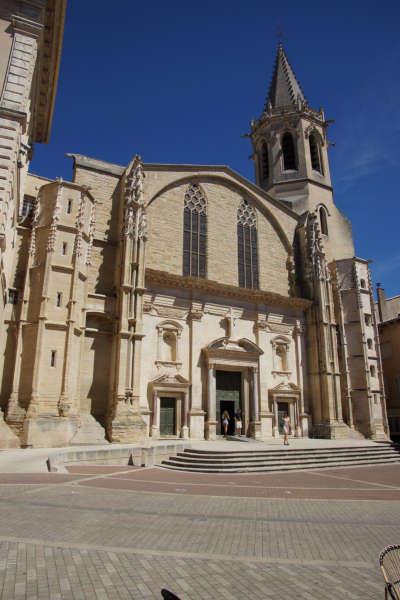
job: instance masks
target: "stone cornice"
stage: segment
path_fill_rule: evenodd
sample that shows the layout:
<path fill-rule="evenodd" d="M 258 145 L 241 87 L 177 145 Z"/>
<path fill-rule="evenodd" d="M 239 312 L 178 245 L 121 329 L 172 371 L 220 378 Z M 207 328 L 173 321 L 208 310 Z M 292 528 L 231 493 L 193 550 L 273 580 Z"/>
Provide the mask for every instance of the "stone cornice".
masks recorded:
<path fill-rule="evenodd" d="M 39 52 L 38 60 L 39 68 L 35 103 L 33 129 L 33 138 L 35 142 L 45 143 L 49 141 L 50 133 L 55 101 L 61 56 L 66 6 L 66 0 L 48 0 L 46 7 L 43 37 Z"/>
<path fill-rule="evenodd" d="M 300 297 L 288 297 L 272 292 L 238 287 L 219 283 L 208 279 L 187 277 L 173 274 L 162 271 L 150 269 L 146 269 L 146 285 L 156 284 L 164 286 L 168 288 L 175 288 L 184 289 L 215 296 L 221 296 L 249 302 L 255 304 L 266 304 L 272 306 L 284 306 L 296 310 L 304 311 L 311 305 L 311 301 Z"/>

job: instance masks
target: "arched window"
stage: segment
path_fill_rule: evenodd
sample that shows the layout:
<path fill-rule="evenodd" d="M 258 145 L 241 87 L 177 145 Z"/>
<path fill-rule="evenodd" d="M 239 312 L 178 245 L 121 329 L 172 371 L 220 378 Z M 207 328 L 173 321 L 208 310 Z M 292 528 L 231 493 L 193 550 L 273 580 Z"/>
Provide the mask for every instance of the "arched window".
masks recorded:
<path fill-rule="evenodd" d="M 362 289 L 366 289 L 366 283 L 365 279 L 361 279 L 360 282 L 360 286 Z"/>
<path fill-rule="evenodd" d="M 206 277 L 206 254 L 207 232 L 207 206 L 206 199 L 199 185 L 195 184 L 191 184 L 187 189 L 184 200 L 184 225 L 183 248 L 183 276 Z"/>
<path fill-rule="evenodd" d="M 286 170 L 297 170 L 297 164 L 294 141 L 291 132 L 285 132 L 282 138 L 283 169 Z"/>
<path fill-rule="evenodd" d="M 373 345 L 373 340 L 370 338 L 368 338 L 367 341 L 367 345 L 368 349 L 372 349 Z"/>
<path fill-rule="evenodd" d="M 321 233 L 325 235 L 328 235 L 328 226 L 326 209 L 322 206 L 319 209 L 319 215 L 320 223 Z"/>
<path fill-rule="evenodd" d="M 322 169 L 319 145 L 316 138 L 315 134 L 310 134 L 309 139 L 310 154 L 311 160 L 312 169 L 322 174 Z"/>
<path fill-rule="evenodd" d="M 256 217 L 254 209 L 244 199 L 238 209 L 237 216 L 237 232 L 238 254 L 238 263 L 239 287 L 255 288 L 259 288 L 258 265 L 257 236 Z"/>
<path fill-rule="evenodd" d="M 263 181 L 269 179 L 269 164 L 268 147 L 266 143 L 264 142 L 261 147 L 260 165 L 261 179 Z"/>
<path fill-rule="evenodd" d="M 370 368 L 370 373 L 371 377 L 375 377 L 376 375 L 376 369 L 374 365 L 371 365 Z"/>

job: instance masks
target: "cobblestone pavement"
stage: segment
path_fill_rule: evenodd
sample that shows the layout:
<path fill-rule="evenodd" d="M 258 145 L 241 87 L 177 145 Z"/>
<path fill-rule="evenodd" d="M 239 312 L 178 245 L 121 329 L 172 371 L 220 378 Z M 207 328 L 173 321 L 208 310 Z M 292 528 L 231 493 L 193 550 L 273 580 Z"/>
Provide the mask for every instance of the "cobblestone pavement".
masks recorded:
<path fill-rule="evenodd" d="M 69 600 L 161 598 L 160 589 L 167 586 L 184 600 L 196 600 L 292 598 L 308 600 L 377 600 L 383 598 L 383 585 L 377 562 L 379 551 L 386 545 L 400 540 L 399 500 L 325 500 L 294 498 L 284 499 L 196 494 L 182 475 L 174 480 L 174 493 L 120 489 L 95 486 L 99 480 L 116 479 L 112 469 L 85 468 L 74 475 L 50 477 L 28 484 L 11 482 L 0 486 L 0 600 Z M 348 470 L 349 486 L 357 490 L 369 480 L 372 485 L 395 488 L 400 487 L 399 470 L 377 467 L 375 474 L 371 468 L 356 472 Z M 241 479 L 249 482 L 249 488 L 256 488 L 257 478 Z M 148 470 L 157 477 L 161 476 L 157 470 Z M 146 477 L 143 469 L 139 477 Z"/>

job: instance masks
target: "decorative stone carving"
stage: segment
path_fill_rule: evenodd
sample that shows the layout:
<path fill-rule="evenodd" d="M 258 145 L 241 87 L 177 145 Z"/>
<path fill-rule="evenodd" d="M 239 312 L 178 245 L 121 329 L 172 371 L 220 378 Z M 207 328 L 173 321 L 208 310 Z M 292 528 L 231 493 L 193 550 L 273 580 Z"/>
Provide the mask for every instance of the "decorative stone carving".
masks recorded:
<path fill-rule="evenodd" d="M 315 278 L 329 280 L 329 270 L 327 266 L 323 244 L 319 224 L 317 212 L 309 213 L 306 229 L 307 256 L 308 262 L 306 276 L 311 280 Z"/>
<path fill-rule="evenodd" d="M 266 330 L 272 333 L 283 334 L 290 334 L 292 330 L 292 326 L 289 325 L 289 324 L 266 322 Z"/>
<path fill-rule="evenodd" d="M 93 245 L 94 236 L 95 228 L 95 204 L 93 203 L 91 207 L 90 215 L 89 230 L 89 236 L 87 248 L 86 259 L 85 264 L 90 266 L 91 262 L 91 256 Z"/>
<path fill-rule="evenodd" d="M 155 305 L 154 303 L 146 301 L 143 307 L 143 312 L 149 314 L 156 316 L 160 316 L 166 318 L 172 318 L 182 320 L 186 318 L 188 312 L 187 310 L 174 307 Z"/>
<path fill-rule="evenodd" d="M 288 279 L 289 293 L 293 296 L 297 295 L 296 294 L 296 275 L 295 264 L 292 256 L 289 255 L 286 262 L 286 266 L 288 273 Z"/>
<path fill-rule="evenodd" d="M 61 206 L 61 202 L 63 190 L 63 183 L 61 177 L 58 181 L 58 187 L 55 206 L 54 208 L 52 222 L 50 228 L 50 232 L 47 244 L 47 252 L 54 252 L 59 220 L 60 220 Z"/>
<path fill-rule="evenodd" d="M 75 225 L 77 232 L 75 240 L 75 246 L 74 251 L 78 260 L 82 255 L 82 234 L 84 226 L 85 201 L 85 193 L 83 190 L 81 193 L 79 207 L 77 214 Z"/>
<path fill-rule="evenodd" d="M 40 199 L 40 192 L 34 204 L 33 210 L 32 223 L 32 228 L 30 244 L 29 253 L 34 258 L 36 254 L 36 229 L 38 222 L 39 217 Z M 35 262 L 35 259 L 32 260 Z"/>
<path fill-rule="evenodd" d="M 145 239 L 147 234 L 146 217 L 144 206 L 143 184 L 145 175 L 143 169 L 143 165 L 140 156 L 136 155 L 133 160 L 132 166 L 130 171 L 127 175 L 125 181 L 124 198 L 125 202 L 124 213 L 124 219 L 122 231 L 123 237 L 128 236 L 132 238 Z"/>

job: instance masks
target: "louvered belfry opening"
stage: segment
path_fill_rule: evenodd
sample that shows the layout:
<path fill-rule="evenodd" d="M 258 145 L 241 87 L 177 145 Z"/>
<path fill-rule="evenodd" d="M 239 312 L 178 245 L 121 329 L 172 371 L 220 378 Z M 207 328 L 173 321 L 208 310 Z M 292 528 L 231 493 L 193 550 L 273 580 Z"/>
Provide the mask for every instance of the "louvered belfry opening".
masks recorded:
<path fill-rule="evenodd" d="M 294 142 L 292 134 L 289 132 L 285 132 L 282 138 L 282 144 L 283 164 L 284 170 L 297 170 L 297 163 Z"/>
<path fill-rule="evenodd" d="M 312 169 L 321 173 L 322 173 L 321 163 L 318 143 L 314 134 L 310 134 L 309 139 L 310 154 L 311 160 Z"/>
<path fill-rule="evenodd" d="M 269 179 L 269 164 L 268 147 L 266 143 L 263 143 L 261 147 L 261 179 L 264 181 Z"/>
<path fill-rule="evenodd" d="M 257 234 L 256 217 L 254 209 L 250 206 L 246 200 L 243 200 L 238 210 L 237 217 L 237 230 L 239 286 L 249 288 L 259 288 L 258 260 L 257 239 Z"/>
<path fill-rule="evenodd" d="M 207 227 L 207 204 L 205 196 L 202 190 L 198 184 L 191 184 L 187 189 L 184 200 L 184 210 L 183 273 L 184 276 L 200 277 L 206 277 Z"/>

